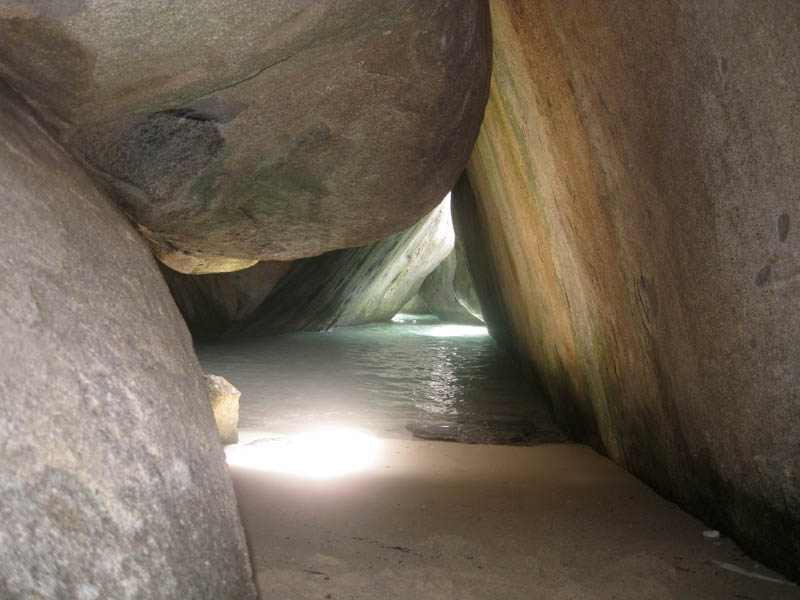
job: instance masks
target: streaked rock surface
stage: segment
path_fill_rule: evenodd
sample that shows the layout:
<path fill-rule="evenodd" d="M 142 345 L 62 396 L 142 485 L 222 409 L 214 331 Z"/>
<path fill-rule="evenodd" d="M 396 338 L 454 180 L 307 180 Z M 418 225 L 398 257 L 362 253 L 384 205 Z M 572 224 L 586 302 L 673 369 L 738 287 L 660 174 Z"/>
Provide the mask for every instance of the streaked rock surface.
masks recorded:
<path fill-rule="evenodd" d="M 800 78 L 800 5 L 794 2 L 729 3 L 723 0 L 661 0 L 647 3 L 537 0 L 524 3 L 492 0 L 494 53 L 492 89 L 483 127 L 467 170 L 478 201 L 472 214 L 485 258 L 478 292 L 496 307 L 483 310 L 492 331 L 519 355 L 551 397 L 557 421 L 575 437 L 588 442 L 717 529 L 737 540 L 748 552 L 796 579 L 800 574 L 800 458 L 797 435 L 800 430 L 800 240 L 795 225 L 798 221 Z"/>
<path fill-rule="evenodd" d="M 321 331 L 336 327 L 389 320 L 416 294 L 424 279 L 452 250 L 454 238 L 448 197 L 439 206 L 408 230 L 366 246 L 331 252 L 318 257 L 296 261 L 267 298 L 248 318 L 233 325 L 228 332 L 229 337 L 259 335 L 296 331 Z"/>

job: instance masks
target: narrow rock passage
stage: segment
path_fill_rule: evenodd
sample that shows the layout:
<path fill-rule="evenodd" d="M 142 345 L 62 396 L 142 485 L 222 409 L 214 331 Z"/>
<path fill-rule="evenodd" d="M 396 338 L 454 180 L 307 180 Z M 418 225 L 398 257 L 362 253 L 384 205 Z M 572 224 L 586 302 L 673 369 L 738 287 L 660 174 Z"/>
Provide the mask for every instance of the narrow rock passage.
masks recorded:
<path fill-rule="evenodd" d="M 231 470 L 259 590 L 263 599 L 451 599 L 455 600 L 627 598 L 646 599 L 800 599 L 800 589 L 750 560 L 730 541 L 660 497 L 613 463 L 583 445 L 559 443 L 511 446 L 415 440 L 404 426 L 409 422 L 471 425 L 464 430 L 496 439 L 503 427 L 492 416 L 508 409 L 513 430 L 524 417 L 532 420 L 534 432 L 558 433 L 488 336 L 449 336 L 445 324 L 417 323 L 344 328 L 328 334 L 297 334 L 239 345 L 200 347 L 199 354 L 206 370 L 222 373 L 242 389 L 240 443 L 228 450 L 271 448 L 287 435 L 329 425 L 355 427 L 375 435 L 374 456 L 357 471 L 329 477 L 307 477 L 272 470 L 274 463 L 253 461 Z M 342 450 L 335 442 L 315 449 L 321 462 Z M 477 389 L 488 400 L 481 410 Z M 452 365 L 441 379 L 442 364 Z M 439 413 L 430 404 L 440 402 Z"/>

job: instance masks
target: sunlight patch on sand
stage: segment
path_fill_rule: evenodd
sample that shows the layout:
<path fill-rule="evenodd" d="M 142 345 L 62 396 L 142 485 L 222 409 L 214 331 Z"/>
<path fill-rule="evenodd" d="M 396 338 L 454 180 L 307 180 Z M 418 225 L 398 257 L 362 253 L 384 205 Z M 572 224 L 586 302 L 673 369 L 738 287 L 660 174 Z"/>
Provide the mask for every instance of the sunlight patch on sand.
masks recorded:
<path fill-rule="evenodd" d="M 272 472 L 284 473 L 301 477 L 314 478 L 330 478 L 365 470 L 374 464 L 380 453 L 380 441 L 373 436 L 360 430 L 345 428 L 336 428 L 309 431 L 291 435 L 269 435 L 244 444 L 239 444 L 226 447 L 227 461 L 229 465 Z"/>

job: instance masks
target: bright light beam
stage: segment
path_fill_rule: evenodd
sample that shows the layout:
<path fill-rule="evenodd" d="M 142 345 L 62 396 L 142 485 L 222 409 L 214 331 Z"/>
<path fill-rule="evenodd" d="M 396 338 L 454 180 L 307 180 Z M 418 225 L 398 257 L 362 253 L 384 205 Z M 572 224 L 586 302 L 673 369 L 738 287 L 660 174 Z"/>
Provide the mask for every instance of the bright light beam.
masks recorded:
<path fill-rule="evenodd" d="M 488 329 L 484 326 L 459 325 L 452 324 L 448 325 L 439 325 L 426 328 L 423 333 L 426 335 L 438 337 L 454 337 L 477 336 L 488 335 Z"/>
<path fill-rule="evenodd" d="M 229 465 L 312 478 L 331 478 L 367 469 L 374 464 L 378 457 L 380 446 L 378 439 L 364 432 L 351 429 L 328 429 L 307 432 L 288 436 L 274 436 L 261 438 L 247 444 L 230 446 L 226 448 L 227 461 Z"/>

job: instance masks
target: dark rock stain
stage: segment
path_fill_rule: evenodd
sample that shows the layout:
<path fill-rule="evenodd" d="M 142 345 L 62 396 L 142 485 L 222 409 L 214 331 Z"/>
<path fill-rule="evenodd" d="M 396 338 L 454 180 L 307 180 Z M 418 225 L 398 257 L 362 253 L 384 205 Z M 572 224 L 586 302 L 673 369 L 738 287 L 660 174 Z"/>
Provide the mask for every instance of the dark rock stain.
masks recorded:
<path fill-rule="evenodd" d="M 0 74 L 21 94 L 62 121 L 69 122 L 76 107 L 92 85 L 91 75 L 94 64 L 94 55 L 74 39 L 62 24 L 44 17 L 26 19 L 16 18 L 0 19 Z"/>
<path fill-rule="evenodd" d="M 241 213 L 252 222 L 258 222 L 258 221 L 245 207 L 239 206 L 238 208 Z"/>
<path fill-rule="evenodd" d="M 778 230 L 779 240 L 782 242 L 786 241 L 790 228 L 790 217 L 786 212 L 780 215 L 778 222 Z"/>
<path fill-rule="evenodd" d="M 654 316 L 657 317 L 659 313 L 659 306 L 658 297 L 652 280 L 648 281 L 642 274 L 641 279 L 642 288 L 645 292 L 647 300 L 648 300 Z"/>
<path fill-rule="evenodd" d="M 165 203 L 173 199 L 185 183 L 197 177 L 223 148 L 224 140 L 212 115 L 192 109 L 176 109 L 125 120 L 79 132 L 73 140 L 74 148 L 90 164 L 105 174 L 134 186 L 146 194 L 146 202 L 153 204 Z M 134 213 L 142 200 L 133 199 Z"/>
<path fill-rule="evenodd" d="M 721 71 L 723 74 L 727 74 L 728 70 L 728 63 L 726 58 L 725 57 L 721 57 L 720 63 L 720 67 Z"/>
<path fill-rule="evenodd" d="M 755 284 L 759 287 L 763 286 L 769 281 L 771 274 L 771 265 L 766 265 L 759 271 L 757 275 L 755 280 Z"/>

